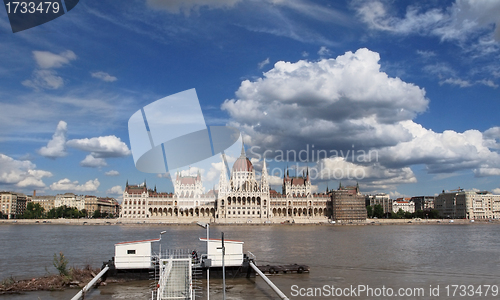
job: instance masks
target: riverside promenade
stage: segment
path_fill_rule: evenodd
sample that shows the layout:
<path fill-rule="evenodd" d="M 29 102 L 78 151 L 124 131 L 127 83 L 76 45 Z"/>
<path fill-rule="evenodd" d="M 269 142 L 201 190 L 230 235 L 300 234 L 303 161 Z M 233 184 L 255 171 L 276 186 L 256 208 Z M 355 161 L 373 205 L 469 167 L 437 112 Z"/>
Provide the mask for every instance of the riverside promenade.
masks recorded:
<path fill-rule="evenodd" d="M 486 224 L 484 223 L 500 224 L 500 220 L 491 220 L 443 219 L 420 219 L 367 219 L 361 222 L 337 222 L 333 223 L 323 222 L 317 222 L 316 220 L 298 219 L 293 222 L 248 223 L 214 223 L 212 219 L 210 224 L 217 225 L 281 225 L 319 225 L 334 226 L 379 225 L 419 225 L 440 224 L 444 225 L 465 224 Z M 197 220 L 190 219 L 186 220 L 180 219 L 8 219 L 0 220 L 0 225 L 17 224 L 44 225 L 56 224 L 59 225 L 101 225 L 105 226 L 114 225 L 196 225 Z M 210 222 L 208 219 L 203 222 Z"/>

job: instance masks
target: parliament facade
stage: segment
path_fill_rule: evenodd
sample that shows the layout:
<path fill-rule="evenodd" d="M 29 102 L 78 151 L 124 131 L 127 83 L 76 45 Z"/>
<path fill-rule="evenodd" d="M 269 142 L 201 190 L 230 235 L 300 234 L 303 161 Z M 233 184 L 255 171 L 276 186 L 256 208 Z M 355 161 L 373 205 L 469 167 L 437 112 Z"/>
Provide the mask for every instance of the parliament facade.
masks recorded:
<path fill-rule="evenodd" d="M 175 193 L 160 193 L 155 189 L 148 189 L 146 183 L 139 185 L 131 185 L 127 183 L 123 195 L 123 200 L 120 217 L 127 219 L 153 219 L 166 222 L 181 223 L 200 221 L 220 223 L 316 223 L 332 221 L 343 222 L 358 222 L 366 220 L 365 197 L 359 193 L 359 186 L 347 187 L 339 186 L 338 190 L 327 191 L 323 193 L 312 193 L 310 180 L 308 171 L 299 176 L 291 177 L 287 171 L 283 178 L 282 193 L 270 189 L 269 179 L 265 159 L 260 180 L 256 179 L 254 167 L 247 157 L 242 146 L 241 156 L 233 164 L 229 179 L 227 175 L 224 159 L 218 187 L 205 193 L 200 174 L 193 176 L 183 176 L 177 173 L 174 184 Z"/>

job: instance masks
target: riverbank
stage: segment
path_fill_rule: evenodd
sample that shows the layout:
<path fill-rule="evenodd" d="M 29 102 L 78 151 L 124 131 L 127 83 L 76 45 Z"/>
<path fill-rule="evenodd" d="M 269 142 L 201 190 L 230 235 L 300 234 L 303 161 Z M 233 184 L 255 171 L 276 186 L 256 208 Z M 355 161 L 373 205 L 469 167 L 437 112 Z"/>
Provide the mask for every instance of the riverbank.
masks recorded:
<path fill-rule="evenodd" d="M 3 279 L 0 283 L 0 295 L 5 294 L 15 294 L 23 292 L 40 291 L 50 291 L 63 290 L 67 288 L 83 288 L 96 274 L 100 272 L 100 269 L 87 266 L 83 268 L 71 268 L 68 275 L 47 275 L 42 277 L 27 279 L 17 280 L 11 276 L 11 277 Z M 101 282 L 97 283 L 101 285 Z"/>
<path fill-rule="evenodd" d="M 495 224 L 500 224 L 500 220 L 486 220 L 448 219 L 366 219 L 365 221 L 357 222 L 339 221 L 332 224 L 325 221 L 321 221 L 305 219 L 296 219 L 279 222 L 257 223 L 220 223 L 210 222 L 211 225 L 221 226 L 226 225 L 258 226 L 281 225 L 318 225 L 337 226 L 360 225 L 402 225 L 449 224 L 484 224 L 488 223 Z M 143 219 L 139 220 L 135 219 L 5 219 L 0 221 L 0 225 L 15 224 L 46 225 L 54 224 L 55 225 L 79 225 L 83 226 L 98 225 L 104 226 L 117 225 L 162 225 L 196 225 L 196 221 L 191 219 L 187 220 Z"/>

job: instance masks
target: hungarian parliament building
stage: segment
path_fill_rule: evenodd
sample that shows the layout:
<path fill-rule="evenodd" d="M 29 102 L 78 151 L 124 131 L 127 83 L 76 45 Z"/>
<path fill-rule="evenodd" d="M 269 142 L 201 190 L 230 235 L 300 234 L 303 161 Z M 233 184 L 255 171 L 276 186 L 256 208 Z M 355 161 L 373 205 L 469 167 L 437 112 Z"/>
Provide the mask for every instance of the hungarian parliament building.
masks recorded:
<path fill-rule="evenodd" d="M 157 192 L 156 187 L 149 190 L 146 184 L 138 185 L 131 185 L 127 183 L 123 195 L 122 207 L 120 217 L 126 219 L 149 219 L 174 223 L 185 223 L 199 221 L 221 223 L 316 223 L 336 221 L 341 222 L 358 222 L 366 220 L 365 197 L 359 193 L 359 185 L 343 187 L 322 193 L 311 193 L 311 183 L 308 171 L 301 176 L 290 177 L 288 171 L 284 174 L 281 194 L 271 188 L 268 179 L 266 161 L 264 160 L 260 181 L 256 179 L 254 167 L 242 147 L 241 156 L 234 162 L 229 179 L 226 175 L 227 168 L 223 159 L 223 164 L 217 189 L 205 193 L 200 173 L 195 176 L 183 176 L 177 173 L 174 184 L 174 193 L 165 193 Z"/>

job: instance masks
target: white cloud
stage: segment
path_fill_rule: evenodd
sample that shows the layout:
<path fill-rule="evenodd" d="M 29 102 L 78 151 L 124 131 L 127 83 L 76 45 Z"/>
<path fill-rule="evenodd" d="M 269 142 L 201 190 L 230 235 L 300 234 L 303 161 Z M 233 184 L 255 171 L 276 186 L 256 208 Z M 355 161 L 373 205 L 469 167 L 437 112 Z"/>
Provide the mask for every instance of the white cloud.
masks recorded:
<path fill-rule="evenodd" d="M 321 181 L 338 180 L 363 181 L 369 187 L 380 189 L 391 189 L 396 187 L 397 185 L 407 183 L 416 183 L 417 180 L 413 172 L 409 167 L 395 168 L 388 168 L 376 162 L 373 162 L 369 165 L 362 165 L 353 161 L 349 161 L 349 158 L 343 157 L 334 157 L 320 160 L 317 165 L 312 168 L 309 168 L 309 173 L 312 180 L 317 179 Z"/>
<path fill-rule="evenodd" d="M 468 81 L 457 78 L 448 78 L 448 79 L 441 81 L 440 80 L 440 85 L 445 84 L 457 85 L 460 87 L 469 87 L 473 85 Z"/>
<path fill-rule="evenodd" d="M 461 42 L 472 39 L 477 38 L 479 44 L 490 44 L 492 40 L 500 41 L 500 21 L 498 17 L 500 14 L 500 2 L 487 0 L 456 0 L 453 4 L 445 9 L 434 8 L 425 10 L 417 4 L 412 5 L 407 7 L 405 16 L 402 18 L 395 16 L 392 12 L 393 10 L 388 7 L 381 1 L 373 1 L 359 2 L 357 9 L 358 14 L 363 22 L 373 29 L 391 32 L 401 34 L 415 34 L 436 36 L 444 40 L 455 40 Z"/>
<path fill-rule="evenodd" d="M 22 83 L 24 86 L 32 88 L 37 91 L 45 89 L 60 89 L 64 84 L 63 78 L 58 75 L 54 68 L 59 68 L 70 63 L 70 61 L 77 59 L 75 53 L 67 49 L 59 54 L 55 54 L 47 51 L 33 51 L 33 55 L 38 67 L 38 68 L 33 71 L 31 79 L 24 80 Z"/>
<path fill-rule="evenodd" d="M 500 176 L 500 168 L 486 167 L 480 167 L 478 168 L 473 170 L 475 176 L 478 177 L 496 176 Z"/>
<path fill-rule="evenodd" d="M 241 0 L 147 0 L 146 3 L 151 7 L 157 9 L 166 10 L 167 12 L 177 14 L 182 12 L 187 15 L 194 11 L 198 11 L 200 8 L 205 7 L 211 9 L 219 9 L 230 8 L 237 4 Z"/>
<path fill-rule="evenodd" d="M 331 55 L 331 51 L 326 47 L 325 46 L 321 46 L 318 52 L 318 56 L 319 55 L 322 57 L 329 56 Z"/>
<path fill-rule="evenodd" d="M 304 160 L 318 162 L 318 150 L 326 151 L 328 157 L 332 157 L 332 152 L 337 153 L 351 151 L 356 153 L 354 161 L 347 160 L 345 155 L 337 159 L 320 161 L 327 166 L 316 165 L 317 170 L 325 176 L 316 180 L 338 179 L 325 173 L 328 168 L 342 170 L 357 169 L 364 185 L 374 189 L 395 189 L 398 184 L 417 182 L 411 166 L 424 165 L 428 173 L 439 174 L 457 172 L 463 170 L 474 171 L 477 176 L 495 175 L 496 169 L 500 169 L 500 156 L 495 150 L 500 148 L 500 129 L 494 127 L 483 134 L 476 130 L 468 130 L 462 133 L 449 130 L 439 133 L 425 128 L 413 121 L 416 116 L 427 109 L 428 100 L 423 89 L 397 78 L 392 78 L 380 70 L 378 54 L 366 49 L 360 49 L 354 53 L 349 52 L 334 59 L 323 59 L 317 62 L 299 61 L 295 63 L 279 62 L 260 79 L 243 81 L 236 93 L 236 99 L 225 100 L 221 108 L 227 111 L 231 118 L 230 124 L 240 129 L 245 135 L 245 142 L 250 146 L 249 157 L 261 157 L 265 153 L 267 159 L 287 160 L 283 153 L 295 153 L 296 160 L 305 161 L 297 155 L 304 150 L 310 155 Z M 375 160 L 357 160 L 361 152 L 374 151 L 377 155 Z M 316 154 L 316 159 L 310 158 L 313 150 Z"/>
<path fill-rule="evenodd" d="M 62 157 L 67 155 L 66 148 L 67 122 L 61 120 L 58 124 L 55 132 L 52 137 L 52 139 L 48 142 L 47 146 L 40 148 L 37 152 L 41 155 L 45 157 L 51 158 Z"/>
<path fill-rule="evenodd" d="M 261 69 L 265 66 L 270 63 L 270 62 L 269 58 L 266 58 L 265 60 L 259 63 L 258 64 L 259 69 Z"/>
<path fill-rule="evenodd" d="M 433 51 L 417 50 L 416 53 L 425 59 L 428 59 L 436 56 L 436 53 Z"/>
<path fill-rule="evenodd" d="M 498 84 L 495 84 L 492 80 L 488 80 L 485 79 L 477 81 L 478 84 L 480 84 L 490 87 L 494 88 L 498 88 Z"/>
<path fill-rule="evenodd" d="M 500 194 L 500 188 L 496 188 L 492 190 L 492 193 L 497 195 Z"/>
<path fill-rule="evenodd" d="M 62 77 L 58 76 L 56 71 L 52 70 L 34 70 L 31 79 L 23 80 L 22 84 L 27 87 L 32 88 L 37 91 L 44 89 L 58 89 L 64 85 L 64 81 Z"/>
<path fill-rule="evenodd" d="M 119 138 L 113 135 L 108 136 L 104 136 L 91 138 L 69 140 L 66 145 L 83 151 L 91 152 L 92 156 L 96 158 L 121 157 L 130 155 L 131 152 L 126 144 Z"/>
<path fill-rule="evenodd" d="M 106 177 L 107 176 L 118 176 L 121 174 L 117 171 L 115 170 L 111 170 L 107 172 L 105 172 Z"/>
<path fill-rule="evenodd" d="M 101 158 L 96 158 L 91 154 L 90 154 L 86 156 L 85 159 L 80 162 L 80 165 L 83 167 L 88 167 L 95 168 L 107 166 L 105 159 Z"/>
<path fill-rule="evenodd" d="M 98 179 L 90 180 L 85 183 L 81 185 L 80 186 L 78 181 L 71 181 L 69 178 L 65 178 L 51 184 L 50 187 L 51 190 L 76 191 L 74 192 L 93 192 L 97 191 L 98 187 L 99 187 L 100 183 Z"/>
<path fill-rule="evenodd" d="M 33 51 L 34 58 L 39 68 L 44 69 L 60 68 L 65 65 L 71 63 L 69 62 L 78 58 L 74 52 L 70 50 L 66 50 L 59 54 L 55 54 L 47 51 Z"/>
<path fill-rule="evenodd" d="M 405 195 L 400 193 L 397 191 L 392 191 L 390 192 L 389 193 L 390 199 L 394 199 L 392 200 L 399 198 L 404 198 L 405 196 Z"/>
<path fill-rule="evenodd" d="M 259 145 L 263 151 L 267 149 L 299 150 L 307 145 L 316 145 L 316 149 L 349 148 L 363 140 L 363 147 L 394 145 L 403 140 L 411 139 L 411 135 L 400 125 L 399 121 L 413 119 L 417 114 L 426 110 L 428 103 L 424 90 L 412 84 L 404 82 L 398 78 L 392 78 L 380 71 L 379 54 L 366 49 L 360 49 L 354 53 L 348 52 L 334 59 L 325 59 L 315 62 L 301 60 L 295 63 L 280 61 L 261 78 L 254 81 L 244 80 L 236 93 L 237 99 L 226 100 L 222 105 L 222 109 L 227 111 L 232 119 L 231 124 L 241 129 L 248 136 L 246 141 L 253 145 Z"/>
<path fill-rule="evenodd" d="M 116 186 L 115 186 L 111 188 L 106 191 L 106 194 L 118 195 L 123 194 L 124 189 L 119 185 L 118 185 Z"/>
<path fill-rule="evenodd" d="M 308 57 L 309 55 L 310 54 L 306 51 L 304 51 L 301 53 L 302 57 Z"/>
<path fill-rule="evenodd" d="M 10 157 L 0 153 L 0 184 L 14 186 L 20 188 L 42 188 L 46 186 L 41 179 L 48 177 L 52 177 L 52 173 L 48 171 L 40 170 L 36 170 L 36 165 L 29 161 L 25 160 L 24 161 L 16 160 Z"/>
<path fill-rule="evenodd" d="M 497 145 L 494 140 L 476 130 L 468 130 L 462 133 L 449 130 L 440 133 L 424 128 L 419 124 L 410 121 L 406 121 L 401 123 L 413 137 L 410 141 L 402 141 L 398 145 L 381 149 L 378 151 L 380 159 L 387 165 L 398 166 L 403 166 L 419 164 L 425 164 L 429 173 L 453 172 L 458 170 L 491 167 L 500 167 L 500 155 L 496 152 L 489 149 Z"/>
<path fill-rule="evenodd" d="M 91 73 L 91 76 L 94 78 L 96 78 L 106 82 L 113 82 L 117 80 L 117 77 L 111 75 L 105 72 L 99 71 L 100 72 L 95 72 Z"/>

